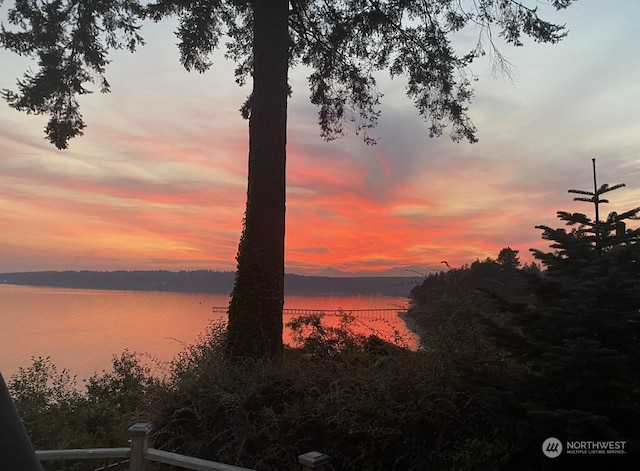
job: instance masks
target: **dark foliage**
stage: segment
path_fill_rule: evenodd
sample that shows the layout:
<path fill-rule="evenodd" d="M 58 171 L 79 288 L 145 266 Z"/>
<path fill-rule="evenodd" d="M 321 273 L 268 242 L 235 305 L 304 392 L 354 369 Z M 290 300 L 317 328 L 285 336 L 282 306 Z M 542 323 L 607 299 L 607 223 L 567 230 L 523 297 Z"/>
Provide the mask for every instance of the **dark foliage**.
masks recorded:
<path fill-rule="evenodd" d="M 507 303 L 500 304 L 506 323 L 489 322 L 494 340 L 523 370 L 522 376 L 515 377 L 484 376 L 481 383 L 487 385 L 487 407 L 495 413 L 494 428 L 503 439 L 510 436 L 515 449 L 505 469 L 635 469 L 640 451 L 640 434 L 637 426 L 640 418 L 640 229 L 620 230 L 620 222 L 635 216 L 640 210 L 636 208 L 621 215 L 610 215 L 606 221 L 594 220 L 581 213 L 558 212 L 558 218 L 574 229 L 542 227 L 544 239 L 550 241 L 554 252 L 532 251 L 547 269 L 528 278 L 533 297 L 530 303 L 517 309 Z M 563 442 L 579 440 L 626 441 L 626 456 L 572 456 L 565 454 L 551 461 L 541 454 L 541 443 L 552 435 Z"/>
<path fill-rule="evenodd" d="M 286 350 L 279 362 L 265 361 L 230 362 L 224 359 L 224 327 L 214 327 L 212 331 L 174 364 L 170 392 L 157 407 L 154 422 L 156 426 L 155 445 L 161 448 L 251 468 L 263 469 L 298 470 L 297 456 L 314 449 L 330 455 L 332 468 L 346 470 L 423 470 L 426 464 L 433 470 L 451 469 L 462 457 L 465 439 L 474 436 L 480 420 L 479 411 L 470 399 L 471 393 L 462 389 L 460 378 L 440 372 L 423 352 L 411 351 L 373 336 L 357 335 L 350 330 L 348 318 L 341 326 L 332 328 L 323 325 L 321 318 L 299 318 L 290 325 L 300 334 L 298 347 Z"/>
<path fill-rule="evenodd" d="M 486 335 L 481 319 L 490 314 L 496 321 L 501 317 L 497 314 L 489 298 L 498 297 L 516 305 L 528 302 L 530 293 L 527 289 L 523 273 L 535 270 L 535 265 L 527 265 L 522 269 L 517 268 L 520 264 L 516 250 L 506 248 L 501 251 L 497 261 L 489 258 L 483 261 L 477 260 L 470 265 L 438 272 L 426 276 L 421 284 L 411 290 L 412 306 L 408 314 L 420 334 L 422 347 L 432 356 L 443 369 L 453 369 L 461 363 L 476 369 L 496 369 L 503 372 L 508 367 L 499 351 L 493 346 Z"/>
<path fill-rule="evenodd" d="M 165 377 L 161 379 L 151 375 L 141 356 L 127 352 L 114 358 L 113 370 L 92 376 L 81 390 L 66 370 L 61 373 L 46 359 L 36 359 L 31 367 L 22 369 L 9 382 L 10 389 L 36 448 L 83 448 L 107 446 L 126 446 L 126 430 L 135 421 L 154 422 L 155 429 L 152 446 L 169 451 L 260 469 L 299 470 L 297 455 L 315 450 L 330 454 L 332 468 L 344 470 L 424 470 L 426 465 L 433 470 L 468 469 L 468 443 L 476 437 L 484 418 L 473 398 L 475 393 L 466 389 L 460 376 L 439 369 L 425 352 L 414 351 L 372 335 L 356 334 L 347 315 L 336 328 L 325 325 L 320 316 L 294 319 L 291 325 L 295 332 L 296 348 L 288 348 L 279 361 L 230 361 L 226 356 L 226 325 L 212 324 L 206 334 L 176 357 Z M 83 469 L 67 463 L 47 463 L 48 469 Z"/>
<path fill-rule="evenodd" d="M 449 122 L 452 126 L 452 139 L 476 141 L 475 129 L 467 114 L 474 77 L 469 68 L 473 61 L 495 47 L 490 40 L 487 45 L 483 39 L 492 26 L 510 45 L 523 46 L 522 36 L 528 36 L 538 42 L 556 43 L 567 35 L 566 27 L 540 19 L 536 2 L 482 1 L 467 9 L 453 0 L 432 0 L 428 2 L 351 0 L 344 2 L 320 2 L 308 0 L 290 1 L 288 20 L 291 42 L 289 63 L 310 65 L 311 102 L 320 107 L 319 120 L 322 135 L 329 140 L 342 135 L 348 122 L 355 124 L 356 131 L 372 142 L 366 132 L 376 124 L 381 95 L 376 86 L 375 71 L 389 69 L 394 76 L 408 76 L 407 93 L 414 101 L 421 115 L 429 122 L 430 135 L 440 135 Z M 237 63 L 236 80 L 243 85 L 254 70 L 253 48 L 254 1 L 194 1 L 158 0 L 149 3 L 136 0 L 100 0 L 40 2 L 17 0 L 10 7 L 7 20 L 12 27 L 0 29 L 0 46 L 37 61 L 38 72 L 28 72 L 18 83 L 18 92 L 3 90 L 3 96 L 13 108 L 30 113 L 51 115 L 46 131 L 48 139 L 59 148 L 66 148 L 70 139 L 81 134 L 85 124 L 80 115 L 76 96 L 91 93 L 90 84 L 97 82 L 99 92 L 111 91 L 105 76 L 109 49 L 135 50 L 145 43 L 140 34 L 141 21 L 147 18 L 158 21 L 171 16 L 177 16 L 180 61 L 187 70 L 206 71 L 212 66 L 209 56 L 218 46 L 222 35 L 231 38 L 226 54 Z M 479 27 L 479 41 L 473 49 L 460 54 L 451 45 L 451 35 L 471 25 Z M 555 9 L 567 8 L 574 0 L 550 1 Z"/>
<path fill-rule="evenodd" d="M 534 272 L 539 268 L 534 264 L 527 264 L 519 270 L 520 261 L 518 257 L 518 251 L 510 248 L 506 248 L 501 250 L 497 260 L 489 258 L 482 261 L 476 260 L 472 264 L 427 275 L 422 282 L 411 290 L 411 297 L 416 306 L 415 311 L 429 309 L 434 305 L 451 298 L 469 298 L 470 302 L 480 307 L 484 301 L 483 293 L 492 293 L 511 301 L 526 300 L 529 293 L 522 273 Z"/>

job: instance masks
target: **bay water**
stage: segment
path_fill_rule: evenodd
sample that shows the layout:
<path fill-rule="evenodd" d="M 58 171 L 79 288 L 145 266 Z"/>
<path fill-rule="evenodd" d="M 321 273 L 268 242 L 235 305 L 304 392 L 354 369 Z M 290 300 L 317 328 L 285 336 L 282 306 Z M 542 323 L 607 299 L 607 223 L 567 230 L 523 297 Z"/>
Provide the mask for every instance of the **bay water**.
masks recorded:
<path fill-rule="evenodd" d="M 213 312 L 212 307 L 228 307 L 228 295 L 191 293 L 93 290 L 0 285 L 0 370 L 6 381 L 22 367 L 30 366 L 34 357 L 49 357 L 59 370 L 66 369 L 81 380 L 104 370 L 110 370 L 112 357 L 128 349 L 162 362 L 168 362 L 186 346 L 196 341 L 210 322 L 225 321 L 226 313 Z M 324 295 L 312 296 L 292 295 L 285 298 L 285 309 L 318 309 L 335 310 L 392 309 L 400 311 L 409 301 L 405 298 L 363 295 Z M 417 343 L 417 339 L 397 314 L 357 318 L 354 326 L 356 331 L 364 334 L 376 332 L 390 340 L 397 331 L 411 347 Z M 329 325 L 338 323 L 337 317 L 327 315 L 326 320 Z M 285 343 L 292 343 L 291 332 L 284 330 Z M 296 315 L 284 314 L 285 324 Z"/>

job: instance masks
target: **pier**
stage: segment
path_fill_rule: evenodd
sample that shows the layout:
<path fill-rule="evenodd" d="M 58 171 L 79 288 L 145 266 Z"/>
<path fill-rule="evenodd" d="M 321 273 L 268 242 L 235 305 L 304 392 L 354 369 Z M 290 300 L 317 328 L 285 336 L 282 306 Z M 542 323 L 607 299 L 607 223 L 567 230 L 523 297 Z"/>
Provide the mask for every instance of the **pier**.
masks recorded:
<path fill-rule="evenodd" d="M 398 313 L 404 312 L 408 309 L 400 307 L 398 308 L 383 308 L 361 309 L 350 310 L 348 309 L 313 309 L 291 308 L 283 308 L 283 315 L 289 315 L 306 316 L 322 314 L 328 316 L 336 316 L 349 315 L 359 319 L 363 319 L 372 321 L 387 320 L 394 320 L 398 317 Z M 228 307 L 213 307 L 212 311 L 216 313 L 228 313 Z"/>

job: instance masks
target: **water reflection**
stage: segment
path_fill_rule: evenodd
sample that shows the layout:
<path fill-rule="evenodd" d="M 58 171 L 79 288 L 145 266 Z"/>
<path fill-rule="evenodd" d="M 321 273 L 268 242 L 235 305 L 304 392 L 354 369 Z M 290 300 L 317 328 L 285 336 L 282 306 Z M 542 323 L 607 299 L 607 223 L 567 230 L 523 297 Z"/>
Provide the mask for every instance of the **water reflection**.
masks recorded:
<path fill-rule="evenodd" d="M 19 366 L 30 366 L 32 357 L 49 357 L 60 369 L 65 368 L 85 379 L 95 372 L 110 368 L 112 355 L 127 349 L 147 353 L 162 361 L 169 361 L 187 344 L 194 342 L 211 321 L 224 321 L 226 314 L 212 312 L 212 306 L 228 306 L 228 296 L 211 294 L 86 290 L 0 285 L 0 317 L 2 325 L 0 332 L 0 370 L 6 378 L 17 372 Z M 284 308 L 347 310 L 396 308 L 406 305 L 406 298 L 366 296 L 296 296 L 287 296 Z M 386 320 L 355 319 L 354 330 L 365 334 L 377 333 L 390 339 L 396 330 L 407 338 L 409 343 L 415 345 L 415 338 L 397 316 Z M 337 325 L 340 318 L 326 315 L 328 325 Z M 285 330 L 285 342 L 291 342 L 291 333 Z M 283 322 L 288 323 L 294 316 L 286 314 Z"/>

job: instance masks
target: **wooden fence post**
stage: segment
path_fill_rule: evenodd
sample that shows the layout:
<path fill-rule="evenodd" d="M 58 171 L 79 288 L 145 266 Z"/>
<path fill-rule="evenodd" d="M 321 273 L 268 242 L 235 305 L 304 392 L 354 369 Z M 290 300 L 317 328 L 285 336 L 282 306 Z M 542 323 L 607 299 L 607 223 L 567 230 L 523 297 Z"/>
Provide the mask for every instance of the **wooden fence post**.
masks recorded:
<path fill-rule="evenodd" d="M 152 429 L 151 423 L 136 423 L 129 428 L 128 431 L 131 443 L 130 462 L 130 471 L 144 471 L 146 462 L 145 457 L 145 452 L 148 447 L 148 436 Z"/>
<path fill-rule="evenodd" d="M 313 451 L 308 453 L 298 456 L 299 461 L 302 466 L 302 471 L 325 471 L 325 466 L 330 462 L 330 457 L 320 452 Z"/>

